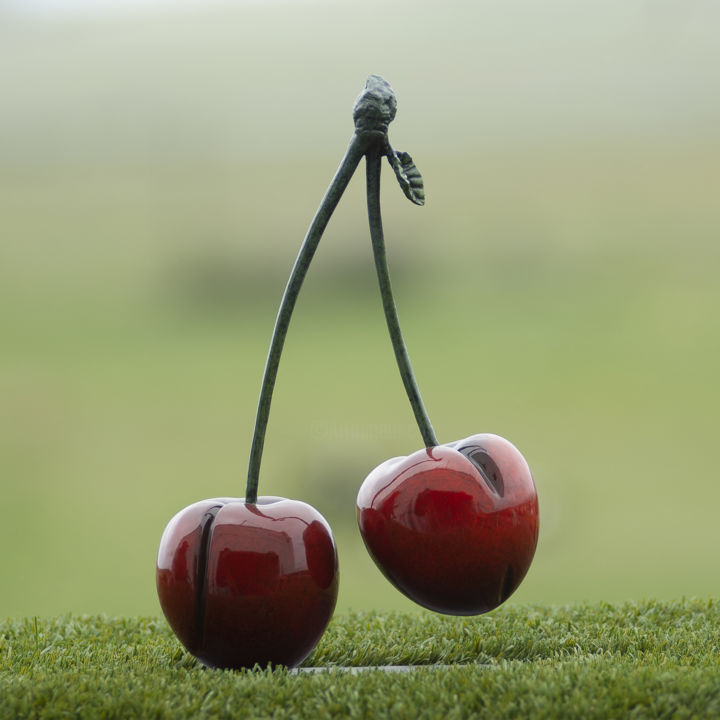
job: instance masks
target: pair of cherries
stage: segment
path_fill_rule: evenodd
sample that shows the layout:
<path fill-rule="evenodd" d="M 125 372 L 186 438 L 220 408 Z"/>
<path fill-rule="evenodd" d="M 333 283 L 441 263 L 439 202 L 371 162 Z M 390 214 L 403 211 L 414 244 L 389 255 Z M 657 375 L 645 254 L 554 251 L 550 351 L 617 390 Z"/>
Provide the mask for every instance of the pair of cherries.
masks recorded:
<path fill-rule="evenodd" d="M 416 204 L 424 204 L 423 181 L 409 154 L 392 150 L 386 131 L 396 112 L 396 99 L 388 83 L 378 76 L 370 76 L 354 107 L 355 134 L 305 238 L 281 302 L 263 380 L 244 498 L 217 498 L 200 501 L 180 511 L 165 528 L 159 547 L 156 576 L 160 604 L 170 625 L 187 650 L 208 666 L 226 668 L 300 664 L 312 651 L 328 625 L 336 603 L 338 588 L 338 557 L 331 527 L 318 511 L 302 501 L 257 495 L 260 460 L 279 360 L 295 302 L 322 233 L 361 159 L 366 156 L 370 231 L 384 309 L 398 365 L 426 447 L 410 455 L 391 459 L 374 469 L 361 484 L 357 500 L 357 520 L 366 548 L 383 574 L 406 596 L 432 611 L 455 615 L 484 614 L 504 602 L 520 584 L 532 561 L 538 537 L 538 498 L 529 467 L 520 452 L 508 441 L 493 434 L 478 434 L 450 444 L 438 444 L 418 391 L 401 334 L 387 271 L 379 198 L 381 159 L 387 157 L 406 196 Z"/>

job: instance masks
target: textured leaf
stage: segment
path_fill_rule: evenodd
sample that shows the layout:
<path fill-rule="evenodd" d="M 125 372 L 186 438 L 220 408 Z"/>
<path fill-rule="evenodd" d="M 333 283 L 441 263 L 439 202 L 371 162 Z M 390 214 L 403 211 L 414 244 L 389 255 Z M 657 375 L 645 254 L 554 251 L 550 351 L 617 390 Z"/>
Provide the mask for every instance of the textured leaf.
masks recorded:
<path fill-rule="evenodd" d="M 401 151 L 396 152 L 388 145 L 387 152 L 387 156 L 403 191 L 407 198 L 417 205 L 424 205 L 425 199 L 424 185 L 422 177 L 409 154 Z"/>

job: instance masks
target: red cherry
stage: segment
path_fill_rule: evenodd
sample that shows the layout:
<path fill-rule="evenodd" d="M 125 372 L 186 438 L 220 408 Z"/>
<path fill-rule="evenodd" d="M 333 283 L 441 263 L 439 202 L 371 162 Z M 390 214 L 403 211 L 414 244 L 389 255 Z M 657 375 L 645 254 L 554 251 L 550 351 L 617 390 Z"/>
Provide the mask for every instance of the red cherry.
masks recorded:
<path fill-rule="evenodd" d="M 308 656 L 326 629 L 335 607 L 338 589 L 338 563 L 335 542 L 329 525 L 319 512 L 306 503 L 275 497 L 260 497 L 254 505 L 242 499 L 224 498 L 204 500 L 188 506 L 173 517 L 162 535 L 157 559 L 156 581 L 161 607 L 171 627 L 187 650 L 205 664 L 213 667 L 234 668 L 274 665 L 296 666 Z"/>
<path fill-rule="evenodd" d="M 392 458 L 374 469 L 363 482 L 356 501 L 359 528 L 368 551 L 384 575 L 404 594 L 426 608 L 446 614 L 467 615 L 484 613 L 498 606 L 514 592 L 526 574 L 534 555 L 538 536 L 538 504 L 536 491 L 529 467 L 520 452 L 507 440 L 493 434 L 478 434 L 457 442 L 424 449 L 406 457 Z"/>

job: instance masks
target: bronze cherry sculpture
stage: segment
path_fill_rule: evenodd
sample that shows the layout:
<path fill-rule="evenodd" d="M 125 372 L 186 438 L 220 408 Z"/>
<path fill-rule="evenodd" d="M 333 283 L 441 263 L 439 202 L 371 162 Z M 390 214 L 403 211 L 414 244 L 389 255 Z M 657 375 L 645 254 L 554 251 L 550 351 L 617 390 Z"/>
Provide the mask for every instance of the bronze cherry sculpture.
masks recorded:
<path fill-rule="evenodd" d="M 258 495 L 259 472 L 273 391 L 282 351 L 296 300 L 324 230 L 360 161 L 365 157 L 369 225 L 382 302 L 398 365 L 426 449 L 379 465 L 363 483 L 358 496 L 357 518 L 366 547 L 386 577 L 402 592 L 425 607 L 449 614 L 485 613 L 505 600 L 521 582 L 532 560 L 538 533 L 537 495 L 527 464 L 512 444 L 494 435 L 478 435 L 453 443 L 439 445 L 422 402 L 401 333 L 389 278 L 380 210 L 380 175 L 382 158 L 386 156 L 405 195 L 415 204 L 424 205 L 424 182 L 409 154 L 392 149 L 387 130 L 398 106 L 391 86 L 379 76 L 371 75 L 353 108 L 355 131 L 345 155 L 306 234 L 280 304 L 263 377 L 249 462 L 245 498 L 213 498 L 189 505 L 170 520 L 162 536 L 156 564 L 156 583 L 161 606 L 172 629 L 187 650 L 209 667 L 244 668 L 299 664 L 310 654 L 331 620 L 338 593 L 338 556 L 331 528 L 319 512 L 302 501 Z"/>
<path fill-rule="evenodd" d="M 380 152 L 367 156 L 368 215 L 376 269 L 386 319 L 400 373 L 426 448 L 406 457 L 389 460 L 372 471 L 361 486 L 357 501 L 357 522 L 366 547 L 383 574 L 401 591 L 424 607 L 443 613 L 463 615 L 485 613 L 505 601 L 525 576 L 534 555 L 538 537 L 538 505 L 536 489 L 526 460 L 510 442 L 489 433 L 442 445 L 437 440 L 420 395 L 401 332 L 389 277 L 380 209 Z M 408 153 L 394 153 L 385 134 L 381 144 L 408 198 L 417 204 L 425 202 L 422 179 Z M 367 93 L 393 94 L 388 85 L 370 78 Z"/>

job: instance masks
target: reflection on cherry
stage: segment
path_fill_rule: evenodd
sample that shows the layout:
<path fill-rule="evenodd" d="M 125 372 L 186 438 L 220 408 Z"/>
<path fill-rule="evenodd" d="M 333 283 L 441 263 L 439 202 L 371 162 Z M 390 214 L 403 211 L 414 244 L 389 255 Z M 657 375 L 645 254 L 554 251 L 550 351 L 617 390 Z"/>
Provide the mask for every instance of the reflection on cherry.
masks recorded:
<path fill-rule="evenodd" d="M 338 566 L 335 542 L 327 522 L 314 508 L 302 502 L 272 497 L 260 497 L 255 505 L 241 499 L 223 498 L 200 501 L 182 510 L 170 521 L 161 539 L 156 575 L 160 603 L 169 623 L 185 647 L 205 664 L 215 667 L 235 668 L 274 665 L 295 666 L 307 657 L 323 633 L 333 613 L 338 592 Z"/>

